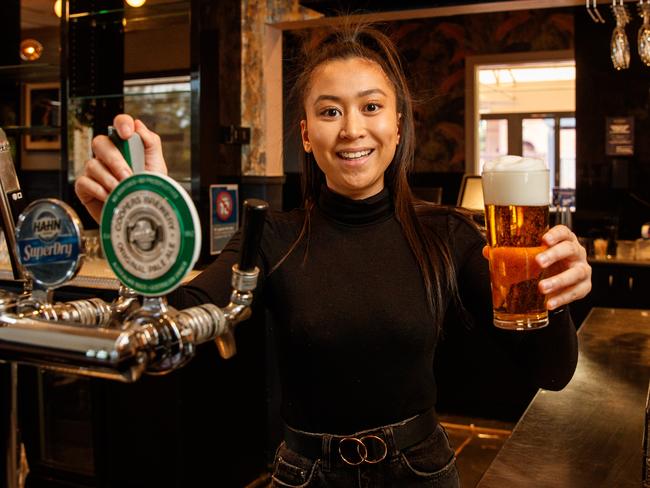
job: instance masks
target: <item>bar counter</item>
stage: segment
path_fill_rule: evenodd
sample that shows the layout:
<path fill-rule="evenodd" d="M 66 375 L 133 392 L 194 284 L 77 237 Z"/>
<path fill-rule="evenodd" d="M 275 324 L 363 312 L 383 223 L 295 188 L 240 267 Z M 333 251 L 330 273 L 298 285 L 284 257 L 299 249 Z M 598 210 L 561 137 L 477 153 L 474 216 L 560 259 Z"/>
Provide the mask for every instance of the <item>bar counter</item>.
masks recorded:
<path fill-rule="evenodd" d="M 103 290 L 118 290 L 120 285 L 119 281 L 105 260 L 97 259 L 85 259 L 79 272 L 71 281 L 65 283 L 66 286 Z M 13 276 L 8 260 L 0 260 L 0 280 L 12 281 Z M 183 279 L 182 283 L 184 284 L 190 281 L 201 272 L 197 270 L 193 270 Z"/>
<path fill-rule="evenodd" d="M 579 346 L 580 354 L 575 375 L 565 389 L 559 392 L 539 391 L 477 486 L 481 488 L 526 487 L 552 488 L 641 487 L 642 444 L 645 405 L 650 375 L 650 311 L 635 309 L 593 308 L 579 330 Z"/>

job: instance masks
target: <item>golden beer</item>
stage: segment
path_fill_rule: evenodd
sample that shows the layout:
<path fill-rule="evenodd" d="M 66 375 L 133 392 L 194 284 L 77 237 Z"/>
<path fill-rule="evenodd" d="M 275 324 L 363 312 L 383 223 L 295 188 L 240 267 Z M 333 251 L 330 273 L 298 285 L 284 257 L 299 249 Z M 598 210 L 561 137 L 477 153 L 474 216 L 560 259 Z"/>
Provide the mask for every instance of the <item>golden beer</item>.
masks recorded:
<path fill-rule="evenodd" d="M 539 281 L 544 278 L 544 270 L 536 263 L 535 256 L 546 249 L 541 238 L 549 229 L 549 186 L 548 171 L 541 160 L 533 160 L 509 156 L 504 158 L 506 164 L 494 164 L 484 171 L 482 179 L 484 195 L 487 237 L 489 246 L 489 258 L 494 320 L 496 327 L 518 330 L 538 328 L 548 325 L 545 295 L 539 291 Z"/>
<path fill-rule="evenodd" d="M 544 271 L 535 260 L 535 256 L 547 248 L 541 245 L 541 238 L 548 229 L 549 213 L 549 206 L 486 205 L 486 221 L 489 250 L 490 270 L 494 317 L 494 323 L 499 327 L 511 329 L 523 329 L 543 326 L 548 323 L 545 295 L 539 292 L 538 283 L 544 276 Z"/>

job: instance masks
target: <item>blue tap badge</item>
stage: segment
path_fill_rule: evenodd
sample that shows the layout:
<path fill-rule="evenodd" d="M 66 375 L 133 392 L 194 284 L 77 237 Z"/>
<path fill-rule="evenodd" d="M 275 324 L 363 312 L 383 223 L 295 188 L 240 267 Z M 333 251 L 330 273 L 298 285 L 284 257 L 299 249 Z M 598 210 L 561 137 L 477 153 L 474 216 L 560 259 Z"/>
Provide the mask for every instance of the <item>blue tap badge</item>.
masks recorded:
<path fill-rule="evenodd" d="M 16 244 L 20 262 L 26 273 L 30 275 L 35 282 L 47 288 L 54 288 L 73 278 L 80 267 L 82 242 L 80 222 L 75 212 L 66 204 L 60 201 L 52 199 L 41 199 L 30 204 L 20 216 L 16 228 Z"/>

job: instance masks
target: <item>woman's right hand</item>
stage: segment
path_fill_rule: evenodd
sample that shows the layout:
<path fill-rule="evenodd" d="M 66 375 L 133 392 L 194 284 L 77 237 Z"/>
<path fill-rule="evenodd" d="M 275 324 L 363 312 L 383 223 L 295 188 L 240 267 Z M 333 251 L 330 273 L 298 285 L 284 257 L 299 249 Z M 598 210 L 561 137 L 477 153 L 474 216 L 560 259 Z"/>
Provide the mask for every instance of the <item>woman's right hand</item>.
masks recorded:
<path fill-rule="evenodd" d="M 93 138 L 92 147 L 94 157 L 86 162 L 82 173 L 75 182 L 75 192 L 92 217 L 99 223 L 103 206 L 109 194 L 121 180 L 131 175 L 132 171 L 120 152 L 107 136 L 101 135 Z M 149 130 L 141 120 L 135 120 L 130 116 L 123 113 L 115 117 L 113 125 L 122 139 L 127 139 L 132 136 L 134 132 L 140 135 L 144 146 L 145 154 L 145 170 L 160 173 L 167 174 L 167 168 L 163 157 L 160 137 L 155 133 Z"/>

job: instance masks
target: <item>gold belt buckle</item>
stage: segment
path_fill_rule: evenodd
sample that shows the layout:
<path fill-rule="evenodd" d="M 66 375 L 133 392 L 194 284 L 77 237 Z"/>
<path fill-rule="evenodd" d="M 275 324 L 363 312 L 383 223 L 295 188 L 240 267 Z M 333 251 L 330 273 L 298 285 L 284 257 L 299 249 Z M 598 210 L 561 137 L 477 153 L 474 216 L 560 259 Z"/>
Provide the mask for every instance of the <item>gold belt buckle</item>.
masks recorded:
<path fill-rule="evenodd" d="M 366 435 L 360 438 L 352 437 L 345 437 L 340 440 L 338 448 L 341 459 L 347 464 L 353 466 L 357 466 L 363 463 L 374 464 L 381 462 L 386 458 L 388 449 L 385 441 L 380 437 L 376 435 Z M 382 448 L 381 454 L 372 459 L 368 458 L 369 448 L 373 443 Z"/>

